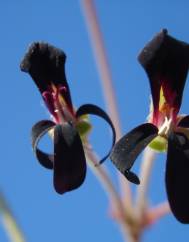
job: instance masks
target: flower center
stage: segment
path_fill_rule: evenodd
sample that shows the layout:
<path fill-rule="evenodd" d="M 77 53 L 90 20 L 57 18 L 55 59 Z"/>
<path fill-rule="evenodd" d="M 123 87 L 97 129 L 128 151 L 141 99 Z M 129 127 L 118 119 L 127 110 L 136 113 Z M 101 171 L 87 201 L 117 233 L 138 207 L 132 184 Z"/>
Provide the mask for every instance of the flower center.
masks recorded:
<path fill-rule="evenodd" d="M 166 152 L 167 148 L 167 143 L 168 137 L 170 133 L 173 129 L 174 128 L 174 124 L 171 118 L 169 120 L 166 116 L 162 125 L 161 125 L 159 129 L 158 136 L 151 141 L 149 145 L 149 147 L 155 150 L 155 151 L 162 152 Z"/>
<path fill-rule="evenodd" d="M 76 122 L 76 119 L 72 110 L 69 106 L 66 101 L 65 95 L 67 91 L 66 87 L 63 86 L 57 87 L 53 85 L 51 86 L 50 86 L 49 90 L 44 92 L 43 93 L 42 95 L 47 106 L 55 121 L 55 122 L 60 123 L 68 122 L 72 123 L 72 124 Z"/>
<path fill-rule="evenodd" d="M 166 116 L 164 122 L 159 129 L 158 135 L 162 137 L 167 139 L 171 131 L 173 130 L 174 124 L 171 117 L 169 120 Z"/>
<path fill-rule="evenodd" d="M 163 89 L 161 86 L 160 92 L 160 96 L 158 112 L 156 113 L 154 113 L 153 109 L 151 109 L 151 113 L 149 119 L 150 123 L 151 122 L 158 127 L 159 130 L 158 135 L 149 145 L 151 148 L 159 152 L 165 152 L 167 149 L 167 142 L 169 134 L 176 128 L 176 114 L 175 110 L 166 99 L 164 95 Z"/>

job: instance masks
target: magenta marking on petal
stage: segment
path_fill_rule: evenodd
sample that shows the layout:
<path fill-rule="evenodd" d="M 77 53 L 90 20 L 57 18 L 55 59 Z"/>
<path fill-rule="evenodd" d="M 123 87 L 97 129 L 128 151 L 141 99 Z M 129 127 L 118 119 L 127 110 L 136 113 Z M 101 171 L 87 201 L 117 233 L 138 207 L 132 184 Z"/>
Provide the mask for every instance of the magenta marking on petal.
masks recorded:
<path fill-rule="evenodd" d="M 169 87 L 170 81 L 168 82 L 163 82 L 162 85 L 163 90 L 165 98 L 167 103 L 170 107 L 170 116 L 173 120 L 174 121 L 176 122 L 176 117 L 179 111 L 180 107 L 179 102 L 178 104 L 178 99 L 180 98 L 176 92 L 175 90 L 171 90 L 170 85 Z"/>
<path fill-rule="evenodd" d="M 168 104 L 172 107 L 176 107 L 177 105 L 176 106 L 177 98 L 177 94 L 175 90 L 171 90 L 171 89 L 170 85 L 171 81 L 162 81 L 162 85 L 164 96 Z"/>
<path fill-rule="evenodd" d="M 74 111 L 71 101 L 70 103 L 69 95 L 69 91 L 67 87 L 65 86 L 62 86 L 58 87 L 58 92 L 64 99 L 67 105 L 67 107 L 71 113 L 73 115 L 74 115 Z"/>
<path fill-rule="evenodd" d="M 177 101 L 178 97 L 178 96 L 175 90 L 172 90 L 171 86 L 170 85 L 170 81 L 162 80 L 160 82 L 160 90 L 162 88 L 164 99 L 163 103 L 161 103 L 161 99 L 159 94 L 159 96 L 158 101 L 159 99 L 158 105 L 156 105 L 156 109 L 154 109 L 153 116 L 153 121 L 152 123 L 158 126 L 162 126 L 161 125 L 164 121 L 166 116 L 169 120 L 171 118 L 174 123 L 176 123 L 176 118 L 179 111 L 179 106 Z M 159 93 L 162 92 L 160 91 L 159 91 Z"/>
<path fill-rule="evenodd" d="M 55 119 L 56 120 L 58 120 L 57 113 L 56 115 L 55 109 L 56 109 L 54 105 L 54 101 L 53 94 L 49 91 L 44 91 L 42 94 L 42 96 L 47 107 L 49 111 L 53 116 Z"/>
<path fill-rule="evenodd" d="M 61 86 L 59 89 L 60 93 L 64 93 L 67 92 L 67 88 L 65 86 Z"/>
<path fill-rule="evenodd" d="M 154 110 L 153 115 L 152 124 L 156 125 L 157 126 L 158 126 L 159 114 L 158 110 L 156 110 L 158 109 Z"/>

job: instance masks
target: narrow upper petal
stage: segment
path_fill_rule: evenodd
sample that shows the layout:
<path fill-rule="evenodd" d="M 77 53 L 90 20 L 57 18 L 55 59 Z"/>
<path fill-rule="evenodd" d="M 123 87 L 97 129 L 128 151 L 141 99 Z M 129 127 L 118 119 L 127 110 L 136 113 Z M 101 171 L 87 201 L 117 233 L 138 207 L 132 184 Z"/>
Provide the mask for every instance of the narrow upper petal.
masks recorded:
<path fill-rule="evenodd" d="M 189 142 L 187 138 L 184 134 L 178 133 L 173 133 L 169 136 L 168 143 L 168 151 L 166 169 L 166 186 L 168 198 L 170 205 L 172 211 L 176 218 L 182 223 L 189 223 L 189 193 L 188 189 L 189 183 Z"/>
<path fill-rule="evenodd" d="M 139 181 L 134 173 L 130 173 L 130 169 L 131 169 L 135 161 L 138 156 L 149 143 L 158 135 L 158 131 L 157 127 L 152 124 L 148 123 L 139 126 L 130 131 L 130 132 L 121 138 L 116 144 L 113 149 L 111 153 L 110 158 L 115 165 L 120 171 L 121 173 L 125 175 L 127 179 L 133 182 L 138 184 L 140 182 Z"/>
<path fill-rule="evenodd" d="M 181 103 L 183 91 L 187 75 L 189 64 L 189 45 L 186 43 L 178 40 L 168 35 L 167 30 L 163 30 L 155 36 L 144 48 L 139 55 L 138 58 L 139 61 L 144 68 L 150 80 L 151 89 L 154 108 L 154 123 L 157 123 L 159 107 L 160 97 L 160 91 L 162 87 L 163 93 L 166 103 L 169 107 L 174 109 L 172 110 L 176 115 L 179 110 Z"/>
<path fill-rule="evenodd" d="M 56 191 L 61 194 L 70 191 L 79 187 L 83 182 L 85 178 L 86 174 L 86 161 L 84 152 L 80 137 L 79 136 L 76 129 L 69 123 L 66 123 L 62 125 L 57 125 L 54 130 L 54 186 Z"/>

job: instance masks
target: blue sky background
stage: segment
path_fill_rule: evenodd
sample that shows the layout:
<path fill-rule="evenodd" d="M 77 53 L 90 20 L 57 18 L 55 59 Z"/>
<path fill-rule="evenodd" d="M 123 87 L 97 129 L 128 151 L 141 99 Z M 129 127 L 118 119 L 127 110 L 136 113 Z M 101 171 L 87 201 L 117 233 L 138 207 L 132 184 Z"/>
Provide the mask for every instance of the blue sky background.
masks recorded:
<path fill-rule="evenodd" d="M 100 241 L 117 242 L 122 240 L 117 224 L 109 218 L 108 211 L 109 206 L 107 198 L 102 188 L 89 169 L 85 183 L 80 189 L 62 196 L 55 193 L 52 184 L 52 173 L 40 166 L 37 162 L 32 152 L 30 142 L 30 131 L 33 124 L 38 121 L 49 117 L 39 93 L 30 77 L 20 71 L 19 64 L 29 44 L 34 41 L 43 40 L 63 49 L 67 55 L 66 71 L 74 103 L 77 107 L 85 103 L 93 103 L 105 108 L 102 90 L 93 55 L 84 19 L 80 6 L 80 1 L 72 0 L 63 0 L 45 1 L 35 0 L 31 1 L 23 0 L 0 0 L 0 74 L 1 92 L 0 99 L 1 121 L 1 151 L 0 188 L 4 193 L 26 236 L 28 242 L 44 241 L 49 242 L 95 242 Z M 167 28 L 173 37 L 189 42 L 189 33 L 188 29 L 189 17 L 188 12 L 189 4 L 187 0 L 159 1 L 142 0 L 138 1 L 111 0 L 107 1 L 97 0 L 95 1 L 112 71 L 115 90 L 117 96 L 123 131 L 125 133 L 145 120 L 148 113 L 150 91 L 147 77 L 142 68 L 137 61 L 137 54 L 154 35 L 163 28 Z M 186 242 L 189 235 L 189 226 L 178 223 L 172 215 L 168 215 L 145 233 L 143 241 L 148 242 L 170 241 L 175 242 Z M 155 204 L 166 199 L 164 185 L 165 155 L 159 155 L 154 166 L 150 189 L 150 203 Z M 99 154 L 103 154 L 108 146 L 107 141 L 110 137 L 105 125 L 95 119 L 94 123 L 96 127 L 91 138 L 92 143 Z M 189 114 L 189 87 L 187 83 L 181 111 Z M 108 159 L 106 163 L 112 174 L 112 178 L 116 183 L 116 171 Z M 0 242 L 7 242 L 8 240 L 3 228 L 0 226 Z"/>

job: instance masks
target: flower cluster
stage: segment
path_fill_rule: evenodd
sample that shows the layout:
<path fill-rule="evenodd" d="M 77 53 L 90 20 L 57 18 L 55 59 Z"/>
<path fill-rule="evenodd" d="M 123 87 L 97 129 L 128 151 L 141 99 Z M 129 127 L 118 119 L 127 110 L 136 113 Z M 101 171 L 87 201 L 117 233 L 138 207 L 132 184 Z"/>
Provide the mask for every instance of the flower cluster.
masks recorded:
<path fill-rule="evenodd" d="M 189 115 L 179 115 L 183 92 L 189 67 L 189 45 L 170 36 L 165 28 L 153 38 L 144 48 L 139 55 L 138 60 L 145 70 L 149 79 L 152 97 L 152 103 L 149 117 L 147 122 L 138 126 L 125 135 L 115 145 L 115 130 L 111 120 L 107 114 L 102 109 L 95 105 L 89 104 L 83 105 L 76 110 L 73 106 L 68 84 L 66 79 L 65 70 L 65 63 L 66 57 L 64 52 L 46 43 L 41 43 L 37 42 L 32 44 L 21 63 L 21 70 L 29 73 L 37 86 L 49 111 L 54 120 L 42 120 L 35 124 L 32 129 L 32 146 L 38 160 L 43 167 L 54 170 L 54 186 L 56 191 L 61 194 L 68 191 L 78 188 L 84 181 L 86 173 L 86 167 L 85 146 L 91 126 L 87 115 L 92 114 L 102 117 L 111 127 L 113 134 L 112 148 L 108 153 L 100 162 L 101 164 L 110 154 L 110 159 L 124 176 L 130 181 L 136 184 L 140 184 L 140 181 L 136 174 L 131 171 L 132 166 L 138 156 L 147 145 L 159 152 L 167 152 L 165 180 L 168 199 L 172 212 L 179 221 L 183 223 L 189 223 L 189 194 L 187 191 L 189 172 Z M 39 149 L 38 143 L 42 136 L 47 133 L 51 135 L 54 145 L 54 154 L 48 154 Z"/>

